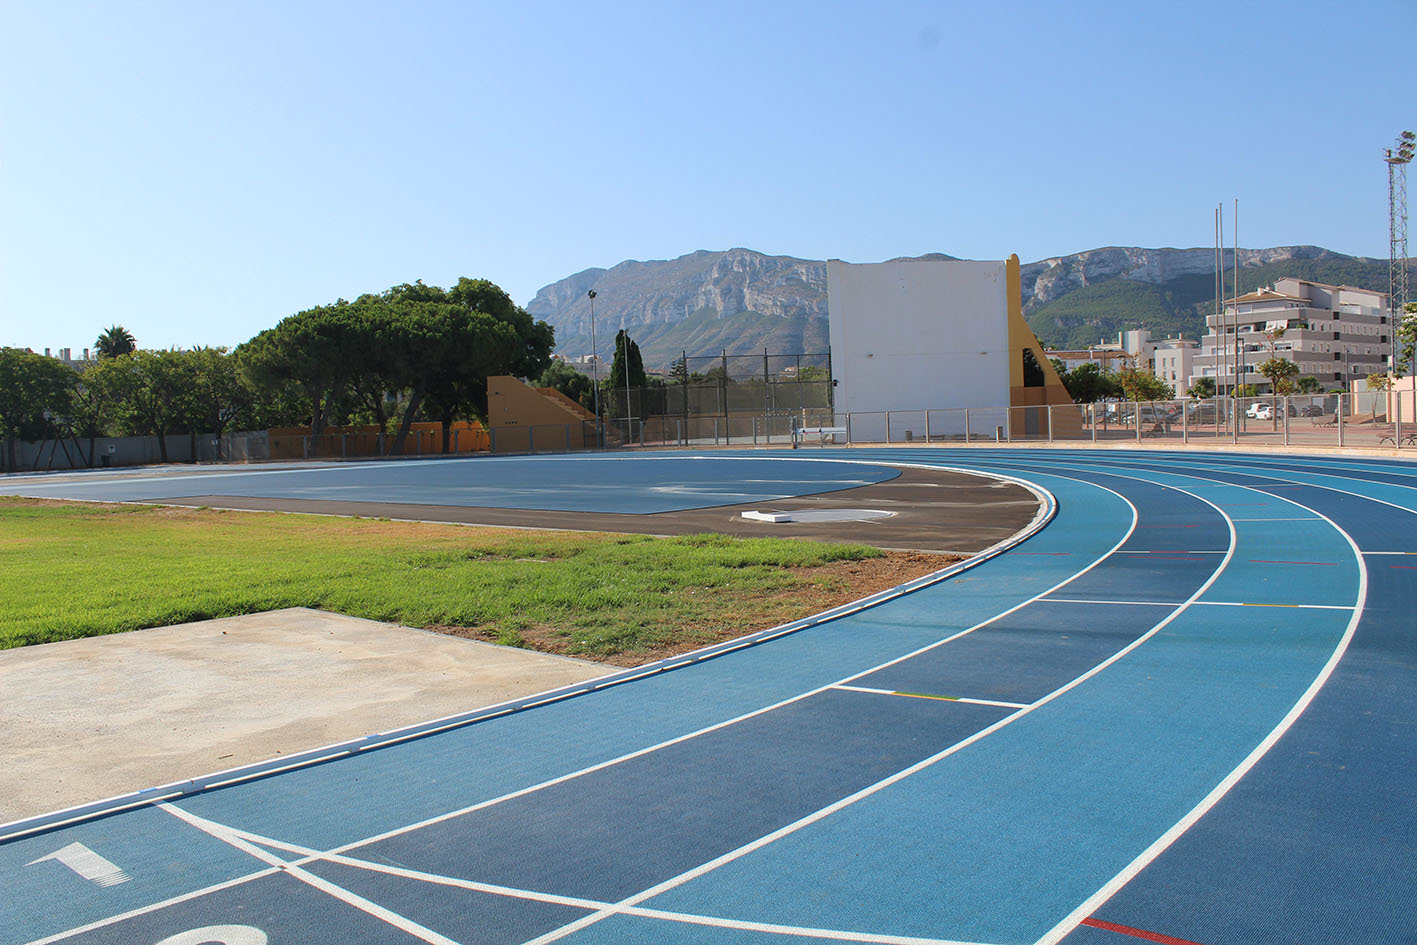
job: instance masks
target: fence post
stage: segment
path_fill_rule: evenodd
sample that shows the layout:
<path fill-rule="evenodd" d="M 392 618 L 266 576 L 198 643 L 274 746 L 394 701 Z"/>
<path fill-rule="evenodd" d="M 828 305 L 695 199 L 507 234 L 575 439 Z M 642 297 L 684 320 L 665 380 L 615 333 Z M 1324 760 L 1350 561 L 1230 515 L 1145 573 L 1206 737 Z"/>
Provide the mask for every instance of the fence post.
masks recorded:
<path fill-rule="evenodd" d="M 1335 420 L 1337 435 L 1337 444 L 1341 449 L 1344 445 L 1343 436 L 1343 412 L 1344 394 L 1340 393 L 1337 397 Z"/>
<path fill-rule="evenodd" d="M 1182 423 L 1183 445 L 1188 445 L 1188 414 L 1184 400 L 1181 403 L 1181 417 Z"/>
<path fill-rule="evenodd" d="M 850 446 L 853 442 L 852 435 L 852 416 L 849 411 L 846 415 L 846 445 Z"/>
<path fill-rule="evenodd" d="M 1394 408 L 1392 412 L 1395 425 L 1394 430 L 1394 445 L 1396 449 L 1402 449 L 1402 408 L 1401 399 L 1402 391 L 1390 391 L 1388 396 Z"/>
<path fill-rule="evenodd" d="M 1048 441 L 1050 445 L 1054 442 L 1052 416 L 1053 407 L 1045 405 L 1045 417 L 1047 424 Z"/>
<path fill-rule="evenodd" d="M 1286 396 L 1283 404 L 1284 418 L 1283 445 L 1289 447 L 1289 436 L 1290 432 L 1289 425 L 1289 414 L 1290 398 Z"/>
<path fill-rule="evenodd" d="M 971 439 L 970 421 L 969 414 L 969 408 L 965 407 L 964 410 L 964 433 L 966 446 L 970 443 Z"/>
<path fill-rule="evenodd" d="M 885 442 L 889 445 L 891 442 L 891 422 L 890 411 L 885 411 Z"/>
<path fill-rule="evenodd" d="M 758 417 L 753 417 L 753 426 L 752 441 L 755 448 L 758 446 Z M 766 360 L 766 353 L 765 355 L 765 362 Z"/>
<path fill-rule="evenodd" d="M 930 411 L 927 407 L 925 411 L 925 439 L 927 446 L 931 442 L 930 419 Z"/>
<path fill-rule="evenodd" d="M 1096 418 L 1096 402 L 1088 404 L 1089 410 L 1089 421 L 1091 433 L 1091 442 L 1095 444 L 1097 439 Z"/>

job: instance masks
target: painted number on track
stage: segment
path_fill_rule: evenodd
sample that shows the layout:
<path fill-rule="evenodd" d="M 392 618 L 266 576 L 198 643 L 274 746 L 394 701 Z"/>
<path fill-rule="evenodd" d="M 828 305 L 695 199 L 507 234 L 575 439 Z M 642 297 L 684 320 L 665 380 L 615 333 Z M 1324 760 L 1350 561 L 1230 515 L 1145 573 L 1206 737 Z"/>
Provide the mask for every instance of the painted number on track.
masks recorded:
<path fill-rule="evenodd" d="M 268 937 L 264 932 L 254 927 L 243 925 L 219 925 L 190 930 L 171 936 L 160 941 L 155 945 L 267 945 Z"/>

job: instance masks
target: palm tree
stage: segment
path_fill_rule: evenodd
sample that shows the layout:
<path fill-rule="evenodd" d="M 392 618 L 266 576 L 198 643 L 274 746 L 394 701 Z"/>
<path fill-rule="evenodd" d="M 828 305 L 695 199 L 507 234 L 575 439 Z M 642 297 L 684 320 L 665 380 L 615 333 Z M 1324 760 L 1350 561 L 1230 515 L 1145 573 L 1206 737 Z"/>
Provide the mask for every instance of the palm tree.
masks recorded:
<path fill-rule="evenodd" d="M 99 335 L 95 343 L 96 353 L 99 358 L 114 358 L 124 354 L 132 353 L 136 348 L 136 341 L 133 335 L 123 326 L 115 324 L 107 329 Z"/>

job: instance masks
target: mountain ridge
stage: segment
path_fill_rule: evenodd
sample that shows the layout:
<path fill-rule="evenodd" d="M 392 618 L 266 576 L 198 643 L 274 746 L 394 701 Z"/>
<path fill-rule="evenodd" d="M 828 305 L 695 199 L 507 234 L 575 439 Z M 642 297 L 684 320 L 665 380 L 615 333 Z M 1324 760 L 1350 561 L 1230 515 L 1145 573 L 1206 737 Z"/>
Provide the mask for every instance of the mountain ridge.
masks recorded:
<path fill-rule="evenodd" d="M 596 289 L 597 348 L 606 351 L 619 327 L 625 327 L 639 345 L 648 366 L 664 365 L 686 352 L 690 357 L 729 352 L 807 353 L 827 349 L 826 262 L 739 248 L 720 251 L 699 250 L 669 260 L 627 260 L 609 268 L 589 268 L 541 288 L 525 309 L 556 327 L 558 353 L 573 357 L 590 352 L 590 288 Z M 1214 296 L 1215 248 L 1155 248 L 1107 246 L 1020 265 L 1025 317 L 1046 346 L 1080 346 L 1137 327 L 1198 337 Z M 1242 292 L 1287 274 L 1320 282 L 1341 275 L 1357 286 L 1386 291 L 1387 261 L 1341 254 L 1312 244 L 1238 250 Z M 958 258 L 940 252 L 889 260 L 903 262 Z M 1227 274 L 1227 292 L 1235 251 L 1227 249 L 1222 254 Z"/>

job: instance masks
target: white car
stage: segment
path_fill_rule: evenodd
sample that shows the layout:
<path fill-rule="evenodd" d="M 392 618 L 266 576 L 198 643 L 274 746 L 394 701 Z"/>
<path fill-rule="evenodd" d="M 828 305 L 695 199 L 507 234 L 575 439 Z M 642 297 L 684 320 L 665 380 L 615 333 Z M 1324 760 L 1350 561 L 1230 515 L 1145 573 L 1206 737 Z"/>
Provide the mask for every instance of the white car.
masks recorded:
<path fill-rule="evenodd" d="M 1273 414 L 1271 405 L 1267 403 L 1256 403 L 1250 405 L 1246 411 L 1246 416 L 1258 420 L 1268 420 L 1272 419 Z"/>

